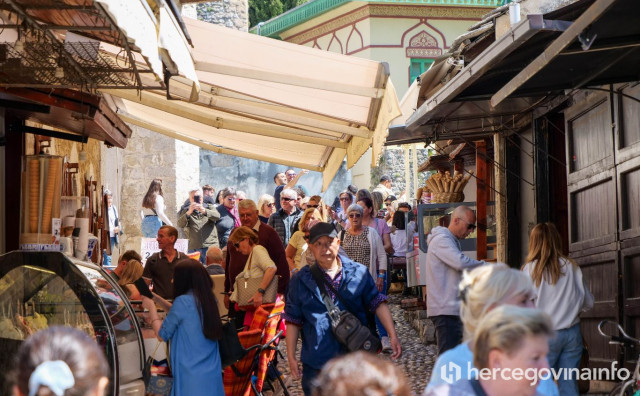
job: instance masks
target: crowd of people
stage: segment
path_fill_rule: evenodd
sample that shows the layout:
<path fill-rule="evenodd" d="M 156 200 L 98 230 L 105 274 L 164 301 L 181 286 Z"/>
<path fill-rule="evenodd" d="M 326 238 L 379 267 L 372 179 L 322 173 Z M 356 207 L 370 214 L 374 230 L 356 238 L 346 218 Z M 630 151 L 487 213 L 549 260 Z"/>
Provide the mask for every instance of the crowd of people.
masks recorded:
<path fill-rule="evenodd" d="M 149 256 L 143 269 L 139 253 L 129 250 L 120 257 L 112 275 L 131 299 L 142 300 L 147 320 L 159 339 L 172 342 L 170 357 L 174 374 L 173 395 L 224 395 L 219 347 L 223 329 L 216 298 L 221 297 L 238 332 L 249 327 L 254 311 L 269 299 L 270 290 L 277 290 L 273 299 L 283 301 L 287 360 L 292 378 L 301 378 L 304 395 L 408 395 L 412 392 L 400 368 L 369 353 L 353 351 L 367 348 L 338 336 L 336 313 L 350 313 L 370 336 L 378 338 L 380 347 L 372 352 L 387 353 L 394 361 L 402 356 L 402 349 L 387 302 L 388 263 L 407 254 L 407 236 L 416 231 L 411 205 L 395 198 L 390 177 L 384 175 L 373 191 L 347 186 L 330 206 L 298 184 L 305 171 L 288 170 L 274 175 L 275 193 L 261 195 L 256 202 L 231 186 L 218 192 L 209 185 L 192 189 L 178 213 L 177 225 L 188 235 L 189 255 L 175 250 L 178 232 L 166 215 L 161 179 L 154 179 L 142 203 L 142 232 L 145 237 L 156 237 L 160 251 Z M 427 315 L 435 325 L 438 357 L 424 395 L 578 395 L 576 379 L 560 378 L 556 384 L 552 379 L 539 377 L 525 381 L 472 377 L 473 369 L 508 370 L 576 369 L 582 353 L 579 314 L 594 304 L 579 267 L 562 253 L 561 239 L 553 223 L 540 223 L 531 230 L 527 260 L 521 268 L 469 258 L 459 243 L 476 229 L 476 214 L 465 205 L 455 208 L 442 226 L 434 227 L 428 237 L 426 292 Z M 42 364 L 36 357 L 17 367 L 15 395 L 30 395 L 31 380 Z M 104 388 L 104 369 L 97 372 L 84 395 Z M 153 299 L 142 295 L 134 283 L 142 277 L 151 287 Z M 210 275 L 224 275 L 224 290 L 214 290 Z M 444 375 L 451 363 L 461 371 L 454 381 Z M 25 343 L 26 357 L 41 340 Z M 258 287 L 247 296 L 241 294 L 250 282 Z M 157 305 L 168 313 L 163 319 L 158 315 Z M 56 381 L 34 386 L 60 387 Z M 65 364 L 74 373 L 73 360 Z"/>

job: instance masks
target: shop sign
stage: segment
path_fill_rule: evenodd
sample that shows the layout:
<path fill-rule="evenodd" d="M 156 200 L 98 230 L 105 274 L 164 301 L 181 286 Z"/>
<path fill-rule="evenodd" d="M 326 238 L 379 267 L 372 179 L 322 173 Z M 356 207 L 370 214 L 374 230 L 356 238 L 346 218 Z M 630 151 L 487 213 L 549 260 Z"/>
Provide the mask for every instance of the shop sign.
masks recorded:
<path fill-rule="evenodd" d="M 141 244 L 141 248 L 142 264 L 144 265 L 149 257 L 154 253 L 160 251 L 156 238 L 142 238 Z M 176 250 L 184 253 L 188 253 L 188 239 L 177 239 L 177 240 L 174 246 Z"/>

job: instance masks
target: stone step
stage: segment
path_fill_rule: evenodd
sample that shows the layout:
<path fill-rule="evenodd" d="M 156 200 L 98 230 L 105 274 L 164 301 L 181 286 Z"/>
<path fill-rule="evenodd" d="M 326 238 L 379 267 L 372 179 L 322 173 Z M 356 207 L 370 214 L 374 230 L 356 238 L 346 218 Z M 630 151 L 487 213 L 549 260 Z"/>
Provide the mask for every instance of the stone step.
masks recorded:
<path fill-rule="evenodd" d="M 422 309 L 416 310 L 404 310 L 404 316 L 405 320 L 416 330 L 421 341 L 425 344 L 436 344 L 435 327 L 430 319 L 427 318 L 427 314 L 426 310 Z"/>

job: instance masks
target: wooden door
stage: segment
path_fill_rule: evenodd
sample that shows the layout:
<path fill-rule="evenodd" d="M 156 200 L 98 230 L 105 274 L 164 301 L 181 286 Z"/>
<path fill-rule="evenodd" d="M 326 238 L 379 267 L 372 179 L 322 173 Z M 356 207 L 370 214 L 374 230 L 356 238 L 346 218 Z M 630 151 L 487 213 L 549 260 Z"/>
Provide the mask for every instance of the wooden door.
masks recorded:
<path fill-rule="evenodd" d="M 614 141 L 612 127 L 611 103 L 608 94 L 588 92 L 588 95 L 576 98 L 574 105 L 565 110 L 567 158 L 568 167 L 567 184 L 569 211 L 569 253 L 580 266 L 588 286 L 595 298 L 594 309 L 581 316 L 582 333 L 590 348 L 590 367 L 610 367 L 612 362 L 619 360 L 618 350 L 597 332 L 597 324 L 604 319 L 620 321 L 621 317 L 619 272 L 619 258 L 617 246 L 617 223 L 616 194 L 617 186 L 614 156 Z"/>
<path fill-rule="evenodd" d="M 639 122 L 640 118 L 640 84 L 623 84 L 616 87 L 615 106 L 617 131 L 616 138 L 616 147 L 618 187 L 618 197 L 617 206 L 619 210 L 619 231 L 621 262 L 622 306 L 623 324 L 628 333 L 640 338 L 640 126 Z M 637 360 L 637 350 L 624 350 L 624 357 L 626 366 L 631 369 Z"/>
<path fill-rule="evenodd" d="M 630 334 L 640 337 L 640 126 L 637 122 L 640 118 L 640 86 L 625 84 L 609 87 L 611 92 L 583 91 L 574 98 L 574 104 L 565 111 L 568 171 L 567 180 L 569 201 L 569 253 L 579 264 L 596 301 L 594 309 L 582 317 L 582 331 L 590 347 L 590 362 L 593 367 L 610 366 L 611 362 L 622 358 L 627 362 L 637 359 L 637 352 L 623 351 L 609 345 L 595 328 L 601 319 L 611 319 L 620 322 Z"/>

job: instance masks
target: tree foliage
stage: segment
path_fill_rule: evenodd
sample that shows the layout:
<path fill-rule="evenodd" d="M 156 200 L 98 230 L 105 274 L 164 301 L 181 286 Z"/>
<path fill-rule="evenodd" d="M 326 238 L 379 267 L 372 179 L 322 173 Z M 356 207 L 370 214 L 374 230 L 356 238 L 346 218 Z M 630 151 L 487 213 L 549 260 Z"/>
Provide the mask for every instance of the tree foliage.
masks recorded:
<path fill-rule="evenodd" d="M 260 22 L 264 22 L 306 2 L 308 0 L 249 0 L 249 21 L 250 27 L 253 27 Z"/>

